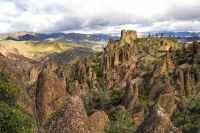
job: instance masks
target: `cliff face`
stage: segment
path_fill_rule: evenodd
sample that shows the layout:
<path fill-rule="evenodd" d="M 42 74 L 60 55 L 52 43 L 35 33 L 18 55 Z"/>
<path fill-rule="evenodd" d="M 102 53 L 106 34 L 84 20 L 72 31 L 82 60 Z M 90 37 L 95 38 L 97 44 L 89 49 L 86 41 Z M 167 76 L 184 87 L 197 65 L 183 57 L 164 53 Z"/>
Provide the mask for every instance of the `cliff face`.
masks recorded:
<path fill-rule="evenodd" d="M 39 76 L 37 84 L 38 84 L 36 91 L 36 102 L 37 118 L 40 125 L 45 124 L 43 123 L 47 120 L 51 113 L 53 113 L 62 103 L 69 95 L 66 91 L 64 86 L 62 84 L 58 78 L 51 70 L 52 69 L 43 69 Z"/>

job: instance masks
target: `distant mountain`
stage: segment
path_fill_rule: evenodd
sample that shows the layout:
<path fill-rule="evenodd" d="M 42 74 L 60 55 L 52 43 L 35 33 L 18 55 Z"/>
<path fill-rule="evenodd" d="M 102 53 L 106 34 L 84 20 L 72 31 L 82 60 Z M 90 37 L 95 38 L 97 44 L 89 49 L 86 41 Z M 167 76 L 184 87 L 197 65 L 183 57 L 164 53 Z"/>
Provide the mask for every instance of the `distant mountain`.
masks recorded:
<path fill-rule="evenodd" d="M 66 33 L 68 34 L 62 33 L 48 33 L 50 34 L 43 33 L 25 32 L 17 32 L 13 33 L 4 33 L 0 34 L 0 39 L 5 40 L 10 40 L 27 41 L 49 41 L 66 42 L 77 42 L 88 41 L 103 42 L 107 42 L 110 37 L 111 39 L 111 37 L 116 39 L 118 37 L 114 34 L 111 35 L 107 34 L 89 34 L 71 33 Z"/>
<path fill-rule="evenodd" d="M 148 34 L 150 33 L 151 37 L 155 37 L 157 35 L 158 37 L 162 36 L 162 33 L 164 37 L 170 37 L 175 36 L 176 39 L 181 42 L 190 42 L 196 40 L 200 40 L 200 32 L 187 32 L 189 31 L 181 32 L 174 32 L 166 31 L 168 32 L 139 32 L 138 35 L 140 38 L 144 38 L 148 37 Z"/>
<path fill-rule="evenodd" d="M 89 45 L 96 43 L 101 43 L 100 45 L 104 48 L 106 44 L 109 39 L 110 38 L 114 38 L 112 39 L 119 40 L 120 38 L 120 33 L 99 33 L 91 34 L 71 33 L 39 33 L 33 32 L 19 31 L 21 32 L 7 33 L 0 33 L 0 40 L 6 40 L 25 41 L 37 41 L 56 42 L 64 42 L 80 44 L 85 45 Z M 189 31 L 181 32 L 166 31 L 162 32 L 139 32 L 137 33 L 139 38 L 147 38 L 149 33 L 150 33 L 151 37 L 159 36 L 157 37 L 159 37 L 163 35 L 165 37 L 170 37 L 175 36 L 176 39 L 181 42 L 190 42 L 196 40 L 200 40 L 200 32 L 187 32 Z"/>

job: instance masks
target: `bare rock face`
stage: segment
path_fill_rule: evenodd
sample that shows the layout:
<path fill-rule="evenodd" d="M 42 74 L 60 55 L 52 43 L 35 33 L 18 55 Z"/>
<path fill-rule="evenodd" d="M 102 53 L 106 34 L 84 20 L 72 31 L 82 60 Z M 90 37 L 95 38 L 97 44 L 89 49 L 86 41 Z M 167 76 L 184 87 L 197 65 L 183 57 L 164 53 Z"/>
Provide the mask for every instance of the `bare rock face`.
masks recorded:
<path fill-rule="evenodd" d="M 39 75 L 37 84 L 38 84 L 36 91 L 36 106 L 38 122 L 40 125 L 44 124 L 44 123 L 53 111 L 55 111 L 69 95 L 66 90 L 65 88 L 57 76 L 49 69 L 43 69 Z"/>
<path fill-rule="evenodd" d="M 125 45 L 125 43 L 131 43 L 131 41 L 136 39 L 137 38 L 137 34 L 136 31 L 132 30 L 129 30 L 125 31 L 127 30 L 122 30 L 121 32 L 120 45 L 121 46 Z"/>
<path fill-rule="evenodd" d="M 175 88 L 178 95 L 181 96 L 189 95 L 192 91 L 193 87 L 194 89 L 195 79 L 195 73 L 193 69 L 188 66 L 189 67 L 187 67 L 183 69 L 176 69 L 174 74 Z"/>
<path fill-rule="evenodd" d="M 107 114 L 101 111 L 96 112 L 89 117 L 87 116 L 83 101 L 77 96 L 73 96 L 66 100 L 57 112 L 55 112 L 51 118 L 49 120 L 44 126 L 44 131 L 50 133 L 102 133 L 105 125 L 109 120 Z"/>
<path fill-rule="evenodd" d="M 129 78 L 126 82 L 126 84 L 125 95 L 123 104 L 127 110 L 134 107 L 134 106 L 139 104 L 138 93 L 138 87 L 132 82 L 131 81 Z"/>
<path fill-rule="evenodd" d="M 167 112 L 169 116 L 172 116 L 173 112 L 176 107 L 175 95 L 173 91 L 174 89 L 173 87 L 167 84 L 167 85 L 162 86 L 159 91 L 159 95 L 157 100 L 157 104 L 161 107 Z"/>
<path fill-rule="evenodd" d="M 153 77 L 159 76 L 161 74 L 171 72 L 173 71 L 175 67 L 173 62 L 172 59 L 172 54 L 168 53 L 165 55 L 164 56 L 160 61 L 158 61 L 154 68 Z"/>
<path fill-rule="evenodd" d="M 104 127 L 107 121 L 108 123 L 109 119 L 106 113 L 102 111 L 99 111 L 94 113 L 89 117 L 90 128 L 91 126 L 91 131 L 94 133 L 102 133 Z"/>
<path fill-rule="evenodd" d="M 176 91 L 179 96 L 184 96 L 185 95 L 184 80 L 184 74 L 182 69 L 176 69 L 174 74 L 174 78 Z"/>
<path fill-rule="evenodd" d="M 43 68 L 43 64 L 34 64 L 30 69 L 29 75 L 29 79 L 28 84 L 30 85 L 36 82 L 38 78 L 39 73 L 41 72 Z"/>
<path fill-rule="evenodd" d="M 101 61 L 100 66 L 104 74 L 105 73 L 110 69 L 111 62 L 111 58 L 106 54 L 105 54 L 101 57 Z"/>
<path fill-rule="evenodd" d="M 119 44 L 117 43 L 120 43 L 112 38 L 109 38 L 109 41 L 106 47 L 106 51 L 111 51 L 115 49 Z"/>
<path fill-rule="evenodd" d="M 55 71 L 58 67 L 57 63 L 53 61 L 52 61 L 48 63 L 47 64 L 45 67 L 45 68 L 50 69 L 53 71 Z"/>
<path fill-rule="evenodd" d="M 154 107 L 154 108 L 150 113 L 145 119 L 142 123 L 137 129 L 136 133 L 181 133 L 181 131 L 172 124 L 170 119 L 166 112 L 165 111 L 165 110 L 160 107 Z"/>
<path fill-rule="evenodd" d="M 170 44 L 166 41 L 168 40 L 163 39 L 160 43 L 159 47 L 160 45 L 159 50 L 162 51 L 168 51 L 170 48 Z"/>
<path fill-rule="evenodd" d="M 170 84 L 165 84 L 153 79 L 149 79 L 153 81 L 149 81 L 152 82 L 148 84 L 148 95 L 150 100 L 154 100 L 154 102 L 164 109 L 165 109 L 165 110 L 168 114 L 170 116 L 172 115 L 174 110 L 176 107 L 176 103 L 174 89 Z"/>
<path fill-rule="evenodd" d="M 195 54 L 199 52 L 200 52 L 200 43 L 198 41 L 194 41 L 193 44 L 193 53 Z"/>
<path fill-rule="evenodd" d="M 133 124 L 137 126 L 141 124 L 141 123 L 144 119 L 148 113 L 147 109 L 144 108 L 140 102 L 138 96 L 138 88 L 136 84 L 130 81 L 132 80 L 128 79 L 126 82 L 127 85 L 126 86 L 124 99 L 123 104 L 125 106 L 126 110 L 132 110 L 132 112 Z"/>
<path fill-rule="evenodd" d="M 115 50 L 114 53 L 114 64 L 113 62 L 114 66 L 118 66 L 119 62 L 119 56 L 120 54 L 119 50 Z"/>

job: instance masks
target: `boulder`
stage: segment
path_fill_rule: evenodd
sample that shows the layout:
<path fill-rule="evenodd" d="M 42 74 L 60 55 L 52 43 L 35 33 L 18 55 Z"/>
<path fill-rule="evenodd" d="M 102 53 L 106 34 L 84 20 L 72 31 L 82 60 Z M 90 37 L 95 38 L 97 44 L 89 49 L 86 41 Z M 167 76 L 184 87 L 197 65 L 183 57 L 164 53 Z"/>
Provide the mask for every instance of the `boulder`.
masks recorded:
<path fill-rule="evenodd" d="M 142 124 L 139 125 L 136 131 L 136 133 L 181 133 L 181 131 L 173 125 L 168 115 L 165 110 L 158 106 L 157 108 L 157 106 L 153 108 L 153 109 L 145 119 L 142 123 Z"/>
<path fill-rule="evenodd" d="M 72 96 L 65 100 L 65 101 L 62 105 L 57 111 L 53 113 L 52 117 L 48 120 L 44 126 L 44 130 L 45 132 L 54 133 L 102 133 L 105 125 L 109 120 L 108 117 L 105 112 L 101 111 L 96 112 L 89 117 L 87 115 L 84 105 L 83 101 L 77 96 Z"/>

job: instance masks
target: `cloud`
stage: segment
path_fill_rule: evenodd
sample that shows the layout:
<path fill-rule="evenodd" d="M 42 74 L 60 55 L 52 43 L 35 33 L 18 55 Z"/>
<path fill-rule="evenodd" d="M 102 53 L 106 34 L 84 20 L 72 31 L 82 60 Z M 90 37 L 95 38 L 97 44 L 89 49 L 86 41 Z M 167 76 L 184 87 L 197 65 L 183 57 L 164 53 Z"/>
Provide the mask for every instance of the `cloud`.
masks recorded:
<path fill-rule="evenodd" d="M 177 31 L 182 31 L 186 30 L 195 31 L 199 31 L 200 27 L 200 8 L 197 6 L 200 5 L 200 0 L 193 0 L 189 2 L 186 0 L 150 0 L 125 0 L 121 1 L 111 0 L 83 0 L 85 1 L 79 0 L 68 1 L 58 0 L 22 0 L 18 1 L 14 0 L 3 0 L 0 4 L 0 28 L 0 32 L 10 32 L 24 30 L 42 32 L 74 32 L 78 31 L 87 32 L 118 32 L 123 29 L 132 29 L 136 30 L 140 32 L 147 31 L 166 31 L 170 30 Z"/>

